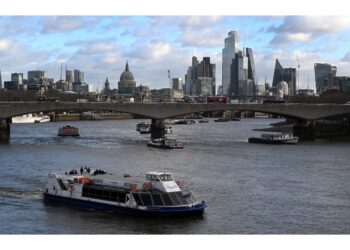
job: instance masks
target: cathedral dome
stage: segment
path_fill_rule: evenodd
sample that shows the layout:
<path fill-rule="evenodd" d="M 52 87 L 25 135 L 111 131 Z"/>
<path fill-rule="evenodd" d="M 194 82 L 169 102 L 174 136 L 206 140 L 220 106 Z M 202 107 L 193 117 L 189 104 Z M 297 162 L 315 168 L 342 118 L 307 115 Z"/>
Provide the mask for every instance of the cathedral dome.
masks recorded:
<path fill-rule="evenodd" d="M 134 77 L 131 71 L 129 71 L 128 61 L 127 63 L 126 61 L 126 65 L 124 73 L 123 71 L 120 77 L 120 81 L 125 82 L 134 82 Z"/>

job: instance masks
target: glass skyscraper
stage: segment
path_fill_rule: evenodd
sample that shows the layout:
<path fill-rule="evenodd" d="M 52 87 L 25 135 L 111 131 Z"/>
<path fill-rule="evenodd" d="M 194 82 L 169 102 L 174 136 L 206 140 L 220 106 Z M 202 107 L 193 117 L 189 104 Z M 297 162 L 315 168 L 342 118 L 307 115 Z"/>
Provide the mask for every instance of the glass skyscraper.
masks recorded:
<path fill-rule="evenodd" d="M 231 67 L 232 61 L 235 57 L 235 54 L 239 52 L 240 48 L 239 39 L 238 33 L 235 31 L 230 31 L 227 38 L 225 38 L 225 43 L 224 47 L 222 51 L 222 85 L 223 95 L 228 96 L 229 96 L 233 93 L 230 93 L 231 75 Z"/>
<path fill-rule="evenodd" d="M 326 63 L 316 63 L 314 64 L 315 74 L 316 90 L 316 94 L 320 95 L 320 94 L 328 89 L 332 84 L 333 86 L 333 79 L 334 79 L 336 75 L 337 67 L 333 65 Z"/>

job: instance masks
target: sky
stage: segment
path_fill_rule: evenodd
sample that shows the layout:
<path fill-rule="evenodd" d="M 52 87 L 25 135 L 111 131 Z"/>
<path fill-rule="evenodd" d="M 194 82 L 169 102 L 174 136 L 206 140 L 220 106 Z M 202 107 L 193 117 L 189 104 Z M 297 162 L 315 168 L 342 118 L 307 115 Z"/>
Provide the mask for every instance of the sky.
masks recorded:
<path fill-rule="evenodd" d="M 299 61 L 299 88 L 315 88 L 314 62 L 326 62 L 337 66 L 339 76 L 350 76 L 350 16 L 298 15 L 281 16 L 273 15 L 234 16 L 220 15 L 196 15 L 176 16 L 150 15 L 76 16 L 56 16 L 28 15 L 24 16 L 2 15 L 0 19 L 0 67 L 3 81 L 9 80 L 12 72 L 24 73 L 26 79 L 28 70 L 45 70 L 47 77 L 60 80 L 61 63 L 70 70 L 78 69 L 84 72 L 86 82 L 93 85 L 95 89 L 102 89 L 107 76 L 112 88 L 116 88 L 120 75 L 124 70 L 127 59 L 137 84 L 148 85 L 151 89 L 169 87 L 168 72 L 169 69 L 173 78 L 178 77 L 183 78 L 191 62 L 192 54 L 201 60 L 205 56 L 209 56 L 216 65 L 217 86 L 221 84 L 222 49 L 228 32 L 232 30 L 238 31 L 241 48 L 248 47 L 253 49 L 256 70 L 256 74 L 259 84 L 264 84 L 265 78 L 271 84 L 276 58 L 278 58 L 283 67 L 297 67 L 297 57 Z"/>

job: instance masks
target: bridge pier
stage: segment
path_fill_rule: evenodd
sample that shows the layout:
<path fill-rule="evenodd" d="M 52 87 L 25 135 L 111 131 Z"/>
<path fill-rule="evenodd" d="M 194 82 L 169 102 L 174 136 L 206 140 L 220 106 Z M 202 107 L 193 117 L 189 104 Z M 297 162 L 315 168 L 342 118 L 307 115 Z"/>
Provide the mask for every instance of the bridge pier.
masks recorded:
<path fill-rule="evenodd" d="M 293 136 L 298 136 L 301 141 L 312 140 L 314 140 L 316 137 L 316 132 L 315 125 L 313 121 L 308 122 L 306 121 L 300 122 L 300 121 L 295 125 L 293 127 Z"/>
<path fill-rule="evenodd" d="M 165 131 L 165 127 L 166 127 L 164 123 L 164 119 L 152 119 L 151 126 L 151 137 L 152 141 L 153 139 L 165 137 L 166 132 Z"/>
<path fill-rule="evenodd" d="M 6 119 L 0 119 L 0 141 L 5 142 L 7 142 L 9 140 L 10 136 L 10 124 L 12 121 L 11 117 Z"/>

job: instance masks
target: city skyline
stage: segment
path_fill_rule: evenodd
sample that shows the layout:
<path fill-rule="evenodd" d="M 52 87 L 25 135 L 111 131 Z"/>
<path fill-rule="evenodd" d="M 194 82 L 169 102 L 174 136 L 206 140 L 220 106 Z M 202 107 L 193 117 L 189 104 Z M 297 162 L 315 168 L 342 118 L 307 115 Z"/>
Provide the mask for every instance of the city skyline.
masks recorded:
<path fill-rule="evenodd" d="M 31 70 L 45 70 L 45 76 L 59 80 L 61 63 L 67 64 L 69 70 L 79 69 L 85 73 L 86 82 L 94 85 L 94 89 L 102 90 L 107 76 L 112 88 L 117 88 L 120 74 L 124 71 L 126 59 L 128 60 L 137 84 L 147 85 L 151 88 L 168 88 L 168 68 L 173 78 L 184 78 L 193 54 L 196 58 L 209 57 L 216 66 L 217 86 L 221 85 L 222 51 L 224 47 L 224 39 L 231 30 L 237 31 L 240 37 L 240 46 L 253 48 L 256 71 L 256 78 L 262 85 L 266 78 L 271 85 L 276 57 L 285 68 L 297 68 L 297 56 L 300 63 L 300 88 L 308 88 L 308 73 L 310 77 L 310 88 L 315 89 L 314 63 L 326 62 L 337 66 L 337 76 L 350 76 L 350 50 L 346 47 L 350 39 L 350 18 L 346 16 L 192 16 L 60 16 L 30 16 L 24 17 L 0 16 L 0 69 L 2 73 L 2 81 L 10 80 L 11 74 L 16 72 L 25 74 Z"/>

